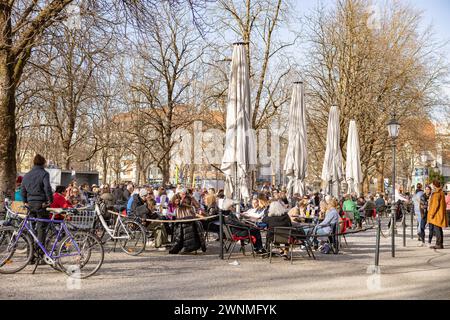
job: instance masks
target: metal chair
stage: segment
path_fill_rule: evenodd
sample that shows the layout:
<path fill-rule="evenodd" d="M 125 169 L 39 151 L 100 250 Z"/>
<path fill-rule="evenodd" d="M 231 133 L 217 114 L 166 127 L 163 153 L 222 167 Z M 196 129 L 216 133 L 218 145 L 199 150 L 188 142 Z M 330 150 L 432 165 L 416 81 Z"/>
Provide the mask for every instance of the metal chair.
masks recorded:
<path fill-rule="evenodd" d="M 316 259 L 311 246 L 311 242 L 310 237 L 313 230 L 308 234 L 302 230 L 298 228 L 288 227 L 273 227 L 273 238 L 269 245 L 269 263 L 272 263 L 273 249 L 276 248 L 289 247 L 290 253 L 290 260 L 293 265 L 293 250 L 295 246 L 300 247 L 304 245 L 306 250 L 309 257 L 313 257 L 313 259 Z"/>
<path fill-rule="evenodd" d="M 251 235 L 250 228 L 242 226 L 235 225 L 225 222 L 223 228 L 226 241 L 230 243 L 231 249 L 229 247 L 229 254 L 227 259 L 231 259 L 230 258 L 237 243 L 239 241 L 241 246 L 239 251 L 242 251 L 245 257 L 245 246 L 250 244 L 252 252 L 253 257 L 256 258 L 253 245 L 254 237 Z"/>

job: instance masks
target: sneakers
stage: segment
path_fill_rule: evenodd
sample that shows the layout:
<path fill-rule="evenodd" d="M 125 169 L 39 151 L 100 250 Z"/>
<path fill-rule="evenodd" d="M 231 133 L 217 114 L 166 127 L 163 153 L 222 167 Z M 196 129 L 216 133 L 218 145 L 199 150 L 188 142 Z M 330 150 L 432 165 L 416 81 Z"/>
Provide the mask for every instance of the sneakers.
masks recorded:
<path fill-rule="evenodd" d="M 423 247 L 425 244 L 426 243 L 420 242 L 419 242 L 417 246 L 419 247 Z"/>
<path fill-rule="evenodd" d="M 166 251 L 166 247 L 162 246 L 164 247 L 160 247 L 156 249 L 159 251 Z"/>
<path fill-rule="evenodd" d="M 265 254 L 268 252 L 263 248 L 261 249 L 259 249 L 254 252 L 259 255 L 261 254 Z"/>
<path fill-rule="evenodd" d="M 432 248 L 434 246 L 430 243 L 427 244 L 428 248 Z"/>

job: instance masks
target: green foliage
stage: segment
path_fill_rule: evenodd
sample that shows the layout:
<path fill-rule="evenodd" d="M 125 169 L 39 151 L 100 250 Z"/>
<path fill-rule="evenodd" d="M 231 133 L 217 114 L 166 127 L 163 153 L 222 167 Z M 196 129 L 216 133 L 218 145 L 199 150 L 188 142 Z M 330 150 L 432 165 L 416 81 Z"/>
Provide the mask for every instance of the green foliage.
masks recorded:
<path fill-rule="evenodd" d="M 436 179 L 436 180 L 440 181 L 441 185 L 443 186 L 445 183 L 445 179 L 443 175 L 442 175 L 438 169 L 436 170 L 430 168 L 429 175 L 429 183 L 430 183 Z"/>

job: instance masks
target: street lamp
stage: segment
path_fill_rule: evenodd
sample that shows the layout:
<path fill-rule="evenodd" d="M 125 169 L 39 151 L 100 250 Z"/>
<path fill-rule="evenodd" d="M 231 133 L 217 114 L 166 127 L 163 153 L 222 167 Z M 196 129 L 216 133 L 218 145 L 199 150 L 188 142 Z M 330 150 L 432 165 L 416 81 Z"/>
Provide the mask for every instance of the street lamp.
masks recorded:
<path fill-rule="evenodd" d="M 400 125 L 396 118 L 395 112 L 392 117 L 387 126 L 389 136 L 392 140 L 393 152 L 393 170 L 392 189 L 392 193 L 391 216 L 391 223 L 392 257 L 395 257 L 395 232 L 396 210 L 395 188 L 396 176 L 396 140 L 399 134 Z"/>

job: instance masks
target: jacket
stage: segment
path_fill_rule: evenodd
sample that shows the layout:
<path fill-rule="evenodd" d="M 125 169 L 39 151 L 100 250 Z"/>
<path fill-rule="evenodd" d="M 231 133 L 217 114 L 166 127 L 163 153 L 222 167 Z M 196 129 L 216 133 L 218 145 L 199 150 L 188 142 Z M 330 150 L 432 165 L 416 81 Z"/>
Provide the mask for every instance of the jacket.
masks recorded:
<path fill-rule="evenodd" d="M 116 187 L 112 192 L 113 198 L 114 198 L 114 202 L 115 204 L 127 202 L 128 199 L 127 198 L 124 193 L 124 191 L 120 188 Z"/>
<path fill-rule="evenodd" d="M 22 188 L 21 192 L 24 203 L 36 201 L 37 202 L 44 202 L 53 203 L 53 194 L 52 189 L 50 183 L 49 173 L 45 170 L 43 166 L 34 166 L 24 177 L 22 183 Z"/>
<path fill-rule="evenodd" d="M 100 198 L 105 202 L 108 207 L 110 207 L 114 206 L 115 203 L 113 194 L 109 193 L 104 193 L 100 195 Z"/>
<path fill-rule="evenodd" d="M 51 203 L 50 208 L 68 208 L 72 207 L 72 206 L 62 194 L 56 193 L 55 193 L 53 197 L 53 202 Z"/>
<path fill-rule="evenodd" d="M 421 217 L 422 219 L 426 219 L 428 211 L 429 200 L 431 195 L 427 195 L 426 193 L 423 193 L 420 199 L 420 209 Z"/>
<path fill-rule="evenodd" d="M 343 211 L 346 212 L 351 212 L 355 213 L 357 211 L 356 204 L 354 201 L 350 200 L 345 200 L 343 204 Z"/>
<path fill-rule="evenodd" d="M 442 228 L 446 228 L 448 225 L 446 210 L 445 196 L 441 188 L 437 188 L 431 195 L 429 202 L 427 221 L 429 223 Z"/>
<path fill-rule="evenodd" d="M 288 214 L 286 213 L 285 213 L 280 216 L 267 216 L 263 218 L 262 222 L 267 224 L 268 229 L 267 236 L 268 241 L 271 241 L 273 238 L 273 228 L 278 227 L 291 227 L 292 225 L 291 220 Z"/>
<path fill-rule="evenodd" d="M 159 217 L 157 213 L 155 212 L 151 212 L 148 208 L 146 204 L 144 204 L 142 205 L 137 207 L 135 211 L 135 216 L 136 216 L 142 219 L 159 219 Z"/>
<path fill-rule="evenodd" d="M 127 215 L 134 215 L 137 207 L 141 206 L 145 203 L 143 201 L 138 194 L 134 194 L 128 201 L 127 206 Z"/>
<path fill-rule="evenodd" d="M 192 221 L 194 222 L 178 223 L 175 224 L 174 232 L 173 236 L 175 245 L 173 247 L 170 251 L 171 254 L 178 254 L 184 247 L 184 252 L 191 252 L 196 251 L 200 249 L 204 252 L 206 251 L 206 244 L 204 234 L 204 230 L 202 225 L 200 221 Z"/>

